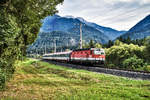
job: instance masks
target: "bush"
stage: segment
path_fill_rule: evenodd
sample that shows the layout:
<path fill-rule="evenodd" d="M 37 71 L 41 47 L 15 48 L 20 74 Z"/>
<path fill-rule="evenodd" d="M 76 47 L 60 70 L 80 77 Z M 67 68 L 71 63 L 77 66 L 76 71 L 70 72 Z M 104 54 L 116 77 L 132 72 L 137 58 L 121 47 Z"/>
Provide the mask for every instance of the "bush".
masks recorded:
<path fill-rule="evenodd" d="M 5 84 L 6 76 L 4 72 L 0 69 L 0 90 L 3 90 L 5 86 Z"/>
<path fill-rule="evenodd" d="M 150 72 L 150 67 L 146 66 L 144 68 L 143 66 L 143 71 L 145 71 Z"/>
<path fill-rule="evenodd" d="M 107 66 L 109 68 L 113 68 L 117 67 L 113 64 L 108 64 L 104 65 Z M 107 63 L 107 62 L 106 61 L 106 63 Z"/>
<path fill-rule="evenodd" d="M 142 59 L 136 57 L 138 56 L 134 56 L 132 57 L 131 57 L 123 61 L 123 68 L 130 69 L 135 69 L 147 66 L 147 64 L 143 62 L 145 61 Z"/>
<path fill-rule="evenodd" d="M 146 58 L 147 62 L 150 62 L 150 37 L 147 37 L 146 40 L 145 44 L 146 48 L 145 46 L 145 53 L 144 51 L 145 55 L 145 60 Z"/>
<path fill-rule="evenodd" d="M 143 53 L 144 47 L 141 47 L 137 45 L 129 44 L 131 45 L 120 43 L 116 45 L 115 45 L 110 48 L 105 50 L 106 52 L 106 63 L 107 65 L 112 64 L 116 65 L 114 66 L 121 67 L 122 69 L 122 65 L 123 61 L 129 58 L 134 56 L 135 54 L 138 58 L 143 59 L 144 55 Z"/>

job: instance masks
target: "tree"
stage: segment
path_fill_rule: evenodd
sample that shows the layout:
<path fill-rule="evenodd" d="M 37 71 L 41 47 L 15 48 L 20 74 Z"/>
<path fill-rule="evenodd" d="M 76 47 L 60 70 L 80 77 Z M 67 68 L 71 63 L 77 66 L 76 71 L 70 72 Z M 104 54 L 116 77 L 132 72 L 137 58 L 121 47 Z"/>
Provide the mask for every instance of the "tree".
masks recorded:
<path fill-rule="evenodd" d="M 117 39 L 114 43 L 114 45 L 118 46 L 122 44 L 122 42 L 118 40 Z"/>
<path fill-rule="evenodd" d="M 89 43 L 87 43 L 83 42 L 83 48 L 102 48 L 102 45 L 99 43 L 94 43 L 93 39 L 92 41 L 91 39 Z"/>
<path fill-rule="evenodd" d="M 123 39 L 121 35 L 118 39 L 119 41 L 123 42 Z"/>
<path fill-rule="evenodd" d="M 95 48 L 102 48 L 102 45 L 100 43 L 96 43 L 95 46 Z"/>
<path fill-rule="evenodd" d="M 113 42 L 110 40 L 109 39 L 107 46 L 107 48 L 111 48 L 109 47 L 113 46 Z"/>
<path fill-rule="evenodd" d="M 88 43 L 83 42 L 83 48 L 90 48 Z M 78 46 L 78 48 L 79 48 L 79 47 Z"/>
<path fill-rule="evenodd" d="M 128 45 L 129 44 L 123 44 L 123 43 L 119 45 L 115 45 L 110 48 L 106 50 L 106 58 L 107 64 L 114 64 L 116 66 L 122 67 L 122 62 L 126 59 L 127 59 L 136 55 L 138 58 L 143 59 L 144 54 L 143 53 L 144 47 L 141 47 L 137 45 L 132 44 Z"/>
<path fill-rule="evenodd" d="M 38 32 L 41 25 L 40 20 L 44 18 L 45 16 L 50 15 L 51 15 L 57 12 L 56 8 L 56 4 L 57 5 L 63 1 L 64 0 L 8 0 L 7 5 L 6 7 L 5 5 L 6 11 L 6 12 L 12 16 L 14 16 L 16 20 L 16 22 L 20 30 L 19 36 L 15 38 L 17 39 L 21 39 L 22 44 L 23 44 L 21 49 L 22 49 L 24 56 L 26 51 L 26 46 L 32 43 L 36 37 Z"/>
<path fill-rule="evenodd" d="M 90 48 L 94 48 L 94 41 L 92 40 L 90 40 L 89 45 Z"/>
<path fill-rule="evenodd" d="M 150 61 L 150 37 L 148 37 L 147 39 L 146 37 L 145 47 L 146 45 L 145 51 L 145 55 L 148 60 L 149 63 Z"/>
<path fill-rule="evenodd" d="M 33 43 L 35 39 L 37 36 L 39 29 L 41 25 L 41 21 L 40 20 L 49 15 L 51 15 L 57 12 L 56 7 L 59 4 L 63 2 L 63 0 L 0 0 L 0 69 L 7 74 L 10 75 L 14 72 L 14 65 L 13 67 L 14 62 L 22 56 L 25 56 L 26 52 L 26 49 L 29 44 Z"/>
<path fill-rule="evenodd" d="M 139 58 L 138 57 L 134 55 L 134 56 L 124 60 L 123 63 L 123 67 L 127 69 L 134 69 L 132 70 L 139 68 L 146 67 L 147 65 L 147 63 L 144 63 L 144 60 Z"/>
<path fill-rule="evenodd" d="M 129 44 L 131 43 L 131 38 L 128 36 L 127 40 L 126 38 L 126 43 Z"/>

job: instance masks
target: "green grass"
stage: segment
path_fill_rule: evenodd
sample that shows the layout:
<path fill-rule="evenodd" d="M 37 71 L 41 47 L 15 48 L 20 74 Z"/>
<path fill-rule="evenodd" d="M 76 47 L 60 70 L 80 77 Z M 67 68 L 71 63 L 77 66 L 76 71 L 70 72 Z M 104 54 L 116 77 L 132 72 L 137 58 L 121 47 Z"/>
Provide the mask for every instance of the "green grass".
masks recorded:
<path fill-rule="evenodd" d="M 127 78 L 119 77 L 111 75 L 101 74 L 96 73 L 83 70 L 80 70 L 68 68 L 51 64 L 37 60 L 30 59 L 23 62 L 18 62 L 16 69 L 16 71 L 12 79 L 8 82 L 7 81 L 7 86 L 5 90 L 0 92 L 0 100 L 132 100 L 150 100 L 150 81 L 144 80 L 135 80 Z"/>

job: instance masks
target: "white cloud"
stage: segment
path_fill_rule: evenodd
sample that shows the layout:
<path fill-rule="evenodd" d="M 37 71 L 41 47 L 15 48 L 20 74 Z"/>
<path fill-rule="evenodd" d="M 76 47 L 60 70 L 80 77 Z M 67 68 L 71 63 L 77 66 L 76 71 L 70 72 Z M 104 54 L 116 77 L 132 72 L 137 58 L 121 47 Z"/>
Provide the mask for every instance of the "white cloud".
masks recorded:
<path fill-rule="evenodd" d="M 141 0 L 141 3 L 144 4 L 150 3 L 150 0 Z"/>
<path fill-rule="evenodd" d="M 104 0 L 105 2 L 113 4 L 119 2 L 127 3 L 138 2 L 141 4 L 143 4 L 150 3 L 150 0 Z"/>
<path fill-rule="evenodd" d="M 65 0 L 63 5 L 58 6 L 59 13 L 58 14 L 62 16 L 69 15 L 71 15 L 77 17 L 82 17 L 87 20 L 93 22 L 98 23 L 96 24 L 102 25 L 120 30 L 127 30 L 129 29 L 139 21 L 150 13 L 150 0 Z"/>
<path fill-rule="evenodd" d="M 132 2 L 137 0 L 104 0 L 105 2 L 110 4 L 114 4 L 118 2 L 122 2 L 127 3 Z"/>

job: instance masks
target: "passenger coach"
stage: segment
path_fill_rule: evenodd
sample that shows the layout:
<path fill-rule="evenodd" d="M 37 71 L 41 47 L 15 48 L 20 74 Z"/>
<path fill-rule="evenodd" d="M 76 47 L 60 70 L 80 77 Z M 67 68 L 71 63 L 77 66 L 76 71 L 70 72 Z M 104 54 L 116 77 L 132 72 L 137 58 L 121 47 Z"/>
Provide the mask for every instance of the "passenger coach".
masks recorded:
<path fill-rule="evenodd" d="M 105 60 L 105 54 L 104 49 L 92 48 L 88 48 L 90 49 L 80 49 L 71 51 L 65 52 L 52 53 L 43 55 L 43 59 L 58 61 L 72 62 L 75 63 L 83 63 L 98 64 L 104 64 Z"/>
<path fill-rule="evenodd" d="M 67 51 L 69 52 L 60 52 L 47 54 L 44 54 L 42 58 L 45 59 L 49 60 L 62 61 L 70 61 L 70 55 L 72 51 Z"/>

